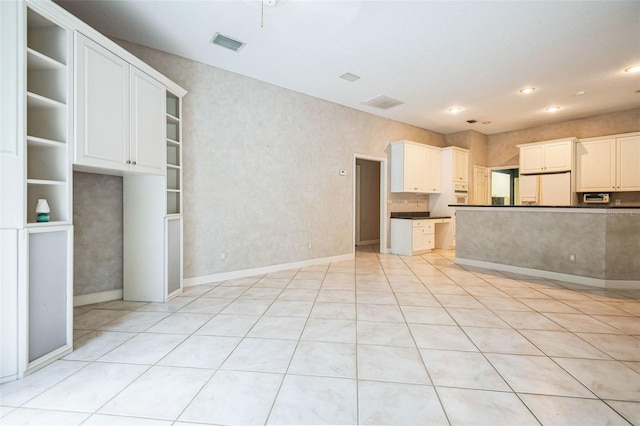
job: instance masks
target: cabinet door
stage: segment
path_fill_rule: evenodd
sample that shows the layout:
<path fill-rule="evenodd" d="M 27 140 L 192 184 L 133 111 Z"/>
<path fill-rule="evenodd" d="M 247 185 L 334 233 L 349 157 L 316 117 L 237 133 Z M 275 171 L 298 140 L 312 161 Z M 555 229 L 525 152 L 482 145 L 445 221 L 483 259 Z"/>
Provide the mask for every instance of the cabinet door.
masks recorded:
<path fill-rule="evenodd" d="M 427 250 L 429 249 L 429 238 L 430 234 L 426 234 L 423 227 L 414 227 L 413 230 L 412 251 L 415 252 Z"/>
<path fill-rule="evenodd" d="M 426 188 L 426 192 L 431 193 L 442 193 L 442 152 L 438 149 L 430 149 L 430 148 L 426 150 L 427 177 Z"/>
<path fill-rule="evenodd" d="M 468 183 L 468 166 L 469 156 L 468 152 L 463 152 L 455 150 L 453 152 L 453 178 L 455 183 Z"/>
<path fill-rule="evenodd" d="M 587 141 L 579 142 L 576 146 L 576 150 L 577 192 L 606 191 L 613 191 L 615 186 L 616 171 L 615 168 L 615 159 L 616 143 L 615 139 L 603 139 L 605 140 Z"/>
<path fill-rule="evenodd" d="M 537 146 L 520 147 L 520 165 L 519 170 L 521 174 L 539 173 L 544 171 L 544 145 L 535 145 Z"/>
<path fill-rule="evenodd" d="M 571 171 L 572 157 L 572 146 L 573 142 L 569 141 L 564 141 L 562 142 L 550 143 L 545 145 L 544 160 L 544 172 L 552 172 Z"/>
<path fill-rule="evenodd" d="M 413 145 L 405 144 L 404 147 L 404 186 L 405 192 L 413 192 L 422 193 L 426 192 L 427 172 L 427 150 Z"/>
<path fill-rule="evenodd" d="M 165 252 L 167 257 L 165 260 L 166 265 L 167 297 L 171 297 L 179 293 L 182 288 L 182 218 L 172 219 L 166 219 L 165 231 L 166 233 L 166 248 Z"/>
<path fill-rule="evenodd" d="M 633 136 L 631 137 L 621 138 L 617 139 L 617 191 L 640 191 L 640 136 Z"/>
<path fill-rule="evenodd" d="M 130 117 L 129 104 L 129 64 L 101 46 L 76 32 L 76 124 L 75 163 L 80 165 L 117 170 L 128 170 L 130 133 L 129 128 Z"/>
<path fill-rule="evenodd" d="M 71 350 L 72 340 L 73 271 L 72 254 L 73 237 L 71 226 L 33 229 L 26 232 L 27 254 L 26 300 L 24 313 L 28 327 L 27 347 L 22 361 L 27 371 L 60 356 Z"/>
<path fill-rule="evenodd" d="M 132 172 L 159 174 L 164 174 L 165 155 L 166 151 L 165 146 L 165 88 L 162 84 L 138 69 L 131 67 L 130 79 L 131 85 L 131 149 L 130 156 Z"/>
<path fill-rule="evenodd" d="M 520 204 L 527 204 L 534 203 L 534 204 L 538 202 L 538 176 L 532 175 L 523 175 L 519 177 L 519 200 Z"/>

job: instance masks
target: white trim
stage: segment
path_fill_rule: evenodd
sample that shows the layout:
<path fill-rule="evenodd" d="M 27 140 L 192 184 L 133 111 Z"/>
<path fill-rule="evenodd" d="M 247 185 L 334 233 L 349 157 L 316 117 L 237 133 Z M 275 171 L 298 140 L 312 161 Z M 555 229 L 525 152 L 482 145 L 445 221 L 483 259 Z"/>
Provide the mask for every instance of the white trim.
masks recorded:
<path fill-rule="evenodd" d="M 455 264 L 484 268 L 520 274 L 549 279 L 562 281 L 601 288 L 614 289 L 626 289 L 633 290 L 640 289 L 640 280 L 612 280 L 593 278 L 562 273 L 522 267 L 463 258 L 455 257 Z"/>
<path fill-rule="evenodd" d="M 75 307 L 87 305 L 109 301 L 122 299 L 123 293 L 123 289 L 116 289 L 107 291 L 93 293 L 74 296 L 73 301 L 73 306 Z"/>
<path fill-rule="evenodd" d="M 355 259 L 354 253 L 348 254 L 322 258 L 311 259 L 297 262 L 240 270 L 198 277 L 184 278 L 183 283 L 184 287 L 223 281 L 232 279 L 248 277 L 291 269 L 296 269 L 308 266 L 312 266 L 321 264 L 346 261 Z"/>
<path fill-rule="evenodd" d="M 387 245 L 388 237 L 387 233 L 389 217 L 387 211 L 387 158 L 368 155 L 365 154 L 353 153 L 353 192 L 352 229 L 354 230 L 352 233 L 352 246 L 355 254 L 356 239 L 355 234 L 356 219 L 355 215 L 356 205 L 356 163 L 357 159 L 372 161 L 380 163 L 380 229 L 379 233 L 380 241 L 380 253 L 385 254 L 389 252 Z"/>

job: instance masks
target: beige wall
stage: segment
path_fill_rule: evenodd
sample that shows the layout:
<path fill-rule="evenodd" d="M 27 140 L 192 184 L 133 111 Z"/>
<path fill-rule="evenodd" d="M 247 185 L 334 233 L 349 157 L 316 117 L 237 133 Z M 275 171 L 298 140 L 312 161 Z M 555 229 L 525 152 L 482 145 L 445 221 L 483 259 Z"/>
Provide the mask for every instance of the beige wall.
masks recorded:
<path fill-rule="evenodd" d="M 640 131 L 640 108 L 631 110 L 569 121 L 526 129 L 490 135 L 487 138 L 487 167 L 519 165 L 519 152 L 516 145 L 526 143 L 571 137 L 584 138 Z"/>
<path fill-rule="evenodd" d="M 440 134 L 379 117 L 278 87 L 213 67 L 137 45 L 119 42 L 127 49 L 189 91 L 183 104 L 184 220 L 184 278 L 353 253 L 353 154 L 357 153 L 386 158 L 385 149 L 390 141 L 405 139 L 438 146 L 444 146 L 444 137 Z M 339 169 L 348 169 L 348 177 L 339 176 Z M 226 252 L 226 261 L 219 260 L 221 251 Z"/>

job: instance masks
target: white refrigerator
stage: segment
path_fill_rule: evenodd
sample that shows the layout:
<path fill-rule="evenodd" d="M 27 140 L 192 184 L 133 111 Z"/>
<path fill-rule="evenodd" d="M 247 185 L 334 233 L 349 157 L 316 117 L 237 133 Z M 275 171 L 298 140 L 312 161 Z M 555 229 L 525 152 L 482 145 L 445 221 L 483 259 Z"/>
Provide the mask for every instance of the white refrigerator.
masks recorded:
<path fill-rule="evenodd" d="M 519 186 L 520 204 L 524 204 L 558 206 L 571 205 L 572 194 L 571 189 L 571 172 L 566 173 L 531 175 L 520 175 L 519 180 Z"/>

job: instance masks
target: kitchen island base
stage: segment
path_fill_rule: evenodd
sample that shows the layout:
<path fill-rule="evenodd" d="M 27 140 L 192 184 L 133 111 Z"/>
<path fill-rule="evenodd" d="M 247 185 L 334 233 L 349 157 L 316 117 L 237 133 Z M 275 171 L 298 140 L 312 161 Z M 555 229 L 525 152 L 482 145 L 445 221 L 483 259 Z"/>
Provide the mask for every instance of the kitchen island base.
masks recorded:
<path fill-rule="evenodd" d="M 456 264 L 479 267 L 603 288 L 640 289 L 640 208 L 605 208 L 513 206 L 456 206 Z"/>

